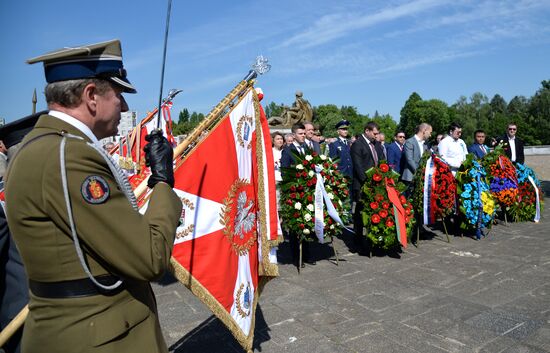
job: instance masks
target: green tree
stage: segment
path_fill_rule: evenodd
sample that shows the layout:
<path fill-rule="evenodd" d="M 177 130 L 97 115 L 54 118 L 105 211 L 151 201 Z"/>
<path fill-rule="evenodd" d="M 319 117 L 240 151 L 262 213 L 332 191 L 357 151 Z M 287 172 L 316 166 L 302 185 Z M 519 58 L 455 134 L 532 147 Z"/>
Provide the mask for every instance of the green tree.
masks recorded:
<path fill-rule="evenodd" d="M 399 129 L 405 132 L 407 136 L 412 136 L 415 132 L 416 126 L 422 122 L 418 118 L 415 114 L 415 110 L 418 103 L 422 101 L 422 99 L 418 93 L 414 92 L 408 98 L 400 112 Z"/>
<path fill-rule="evenodd" d="M 450 117 L 447 103 L 437 99 L 433 99 L 429 100 L 423 100 L 416 103 L 414 108 L 411 112 L 412 119 L 408 121 L 414 121 L 414 127 L 409 134 L 406 130 L 407 136 L 412 136 L 414 133 L 417 125 L 423 122 L 429 123 L 432 126 L 434 134 L 434 139 L 437 132 L 446 131 L 450 122 Z"/>
<path fill-rule="evenodd" d="M 550 81 L 545 80 L 541 82 L 541 87 L 530 100 L 528 112 L 529 112 L 529 116 L 528 121 L 529 125 L 535 127 L 532 133 L 532 138 L 520 130 L 520 126 L 518 124 L 518 131 L 527 143 L 532 144 L 550 144 Z"/>
<path fill-rule="evenodd" d="M 188 122 L 190 117 L 189 112 L 187 109 L 188 108 L 184 108 L 179 114 L 178 124 L 182 124 L 183 123 Z"/>
<path fill-rule="evenodd" d="M 378 124 L 380 132 L 384 133 L 386 138 L 386 143 L 390 143 L 393 141 L 393 137 L 397 129 L 397 124 L 393 118 L 388 114 L 381 115 L 376 111 L 371 120 Z"/>
<path fill-rule="evenodd" d="M 495 94 L 491 100 L 489 104 L 490 104 L 492 114 L 493 113 L 497 113 L 506 114 L 507 112 L 507 104 L 503 97 L 498 94 Z"/>
<path fill-rule="evenodd" d="M 283 109 L 282 106 L 284 105 L 282 104 L 277 105 L 276 103 L 272 101 L 272 102 L 265 106 L 265 111 L 267 119 L 268 118 L 276 116 L 280 117 L 282 113 Z"/>
<path fill-rule="evenodd" d="M 323 135 L 328 136 L 336 136 L 336 132 L 335 125 L 343 118 L 341 112 L 337 106 L 332 104 L 322 105 L 313 108 L 313 122 L 319 126 L 319 128 Z"/>

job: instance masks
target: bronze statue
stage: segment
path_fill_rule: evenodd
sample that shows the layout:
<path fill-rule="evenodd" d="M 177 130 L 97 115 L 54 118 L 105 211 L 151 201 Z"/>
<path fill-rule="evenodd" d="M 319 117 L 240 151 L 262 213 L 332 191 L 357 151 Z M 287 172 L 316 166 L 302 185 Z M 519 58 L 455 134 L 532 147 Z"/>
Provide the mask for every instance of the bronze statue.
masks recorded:
<path fill-rule="evenodd" d="M 311 105 L 307 100 L 303 98 L 303 93 L 300 91 L 296 91 L 296 100 L 291 107 L 283 106 L 283 111 L 280 117 L 271 117 L 268 121 L 269 125 L 274 126 L 290 127 L 294 124 L 298 123 L 311 122 L 313 117 L 313 111 Z"/>

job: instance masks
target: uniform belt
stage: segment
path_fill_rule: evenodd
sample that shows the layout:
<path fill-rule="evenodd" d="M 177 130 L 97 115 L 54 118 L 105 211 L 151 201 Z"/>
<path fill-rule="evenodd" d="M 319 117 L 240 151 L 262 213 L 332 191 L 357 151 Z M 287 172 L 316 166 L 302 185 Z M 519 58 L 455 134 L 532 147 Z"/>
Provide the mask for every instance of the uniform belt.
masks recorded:
<path fill-rule="evenodd" d="M 113 290 L 105 290 L 98 287 L 88 278 L 81 279 L 55 282 L 42 282 L 29 279 L 29 287 L 32 293 L 38 297 L 59 299 L 64 298 L 76 298 L 100 295 L 111 296 L 120 293 L 124 288 L 124 284 Z M 103 275 L 94 278 L 103 285 L 113 285 L 119 278 L 109 275 Z"/>

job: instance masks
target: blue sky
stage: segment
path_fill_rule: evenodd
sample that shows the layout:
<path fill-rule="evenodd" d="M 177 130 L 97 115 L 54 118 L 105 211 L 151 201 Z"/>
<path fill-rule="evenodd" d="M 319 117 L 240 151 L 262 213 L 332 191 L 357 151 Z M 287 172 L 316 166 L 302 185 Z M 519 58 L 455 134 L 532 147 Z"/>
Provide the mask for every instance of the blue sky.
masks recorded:
<path fill-rule="evenodd" d="M 258 80 L 257 86 L 265 90 L 264 102 L 292 104 L 295 90 L 301 90 L 312 105 L 329 104 L 356 106 L 362 114 L 388 113 L 398 120 L 399 112 L 409 95 L 415 90 L 425 99 L 438 98 L 452 105 L 461 95 L 469 96 L 478 90 L 490 97 L 499 92 L 507 101 L 516 95 L 531 96 L 540 86 L 540 81 L 550 78 L 550 1 L 508 0 L 327 1 L 323 0 L 233 1 L 191 1 L 173 0 L 164 89 L 179 88 L 185 91 L 174 100 L 175 112 L 184 109 L 206 113 L 222 99 L 248 71 L 255 57 L 260 54 L 269 58 L 273 69 Z M 9 121 L 30 114 L 32 92 L 35 87 L 39 95 L 38 109 L 45 109 L 43 69 L 41 65 L 27 65 L 24 60 L 55 49 L 118 38 L 122 41 L 124 61 L 131 81 L 138 90 L 137 95 L 127 95 L 128 105 L 142 117 L 157 105 L 167 1 L 24 1 L 0 1 L 0 42 L 4 50 L 0 68 L 0 116 Z"/>

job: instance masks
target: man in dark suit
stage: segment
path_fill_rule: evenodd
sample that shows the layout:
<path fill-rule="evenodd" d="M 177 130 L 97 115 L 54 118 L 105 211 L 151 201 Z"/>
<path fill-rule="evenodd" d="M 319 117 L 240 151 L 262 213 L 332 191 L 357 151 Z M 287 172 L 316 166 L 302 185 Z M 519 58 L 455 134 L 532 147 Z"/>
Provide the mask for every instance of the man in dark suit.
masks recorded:
<path fill-rule="evenodd" d="M 482 130 L 476 130 L 474 134 L 475 143 L 471 144 L 468 148 L 468 152 L 474 154 L 477 159 L 480 159 L 484 157 L 489 151 L 489 147 L 485 145 L 486 133 Z"/>
<path fill-rule="evenodd" d="M 516 136 L 517 130 L 517 125 L 514 123 L 509 123 L 507 129 L 507 131 L 505 135 L 497 139 L 498 143 L 502 143 L 506 156 L 513 162 L 517 163 L 524 164 L 524 141 Z"/>
<path fill-rule="evenodd" d="M 338 132 L 338 138 L 333 142 L 329 146 L 329 156 L 333 159 L 339 159 L 338 168 L 342 174 L 344 174 L 348 179 L 350 183 L 353 175 L 353 167 L 351 158 L 350 149 L 351 144 L 348 138 L 348 130 L 350 123 L 346 120 L 342 120 L 336 124 L 337 134 Z"/>
<path fill-rule="evenodd" d="M 375 139 L 379 132 L 379 126 L 374 122 L 370 122 L 365 125 L 364 133 L 358 137 L 351 147 L 351 156 L 353 164 L 353 182 L 352 186 L 355 205 L 353 218 L 354 218 L 355 243 L 358 252 L 369 250 L 370 244 L 364 245 L 366 239 L 363 235 L 363 223 L 361 213 L 363 206 L 361 199 L 361 189 L 366 179 L 366 171 L 371 168 L 378 165 L 379 161 L 384 158 L 384 153 L 381 144 Z"/>
<path fill-rule="evenodd" d="M 281 158 L 282 174 L 283 180 L 285 180 L 286 172 L 285 168 L 289 168 L 297 163 L 292 153 L 297 153 L 303 155 L 309 150 L 305 145 L 306 128 L 301 122 L 292 126 L 291 130 L 294 135 L 294 139 L 293 143 L 285 147 L 283 150 Z M 289 239 L 295 264 L 301 268 L 305 267 L 305 263 L 308 263 L 312 265 L 316 265 L 316 262 L 311 259 L 310 255 L 309 242 L 306 241 L 302 242 L 303 263 L 299 264 L 299 240 L 298 242 L 299 235 L 297 234 L 295 229 L 289 229 Z"/>
<path fill-rule="evenodd" d="M 401 173 L 401 169 L 402 165 L 401 164 L 402 158 L 403 146 L 405 142 L 405 136 L 406 136 L 404 131 L 399 131 L 394 135 L 394 140 L 391 144 L 387 145 L 387 159 L 388 163 L 392 169 L 398 173 Z"/>
<path fill-rule="evenodd" d="M 306 122 L 303 124 L 305 128 L 305 140 L 304 142 L 306 147 L 311 150 L 317 153 L 317 154 L 321 154 L 321 148 L 319 142 L 317 142 L 313 140 L 315 132 L 315 128 L 313 124 L 310 122 Z"/>

